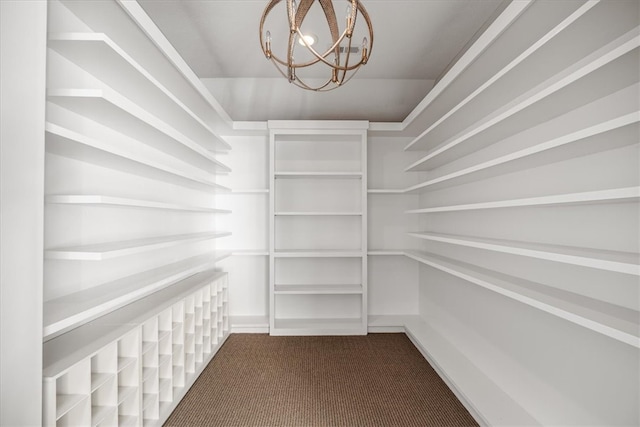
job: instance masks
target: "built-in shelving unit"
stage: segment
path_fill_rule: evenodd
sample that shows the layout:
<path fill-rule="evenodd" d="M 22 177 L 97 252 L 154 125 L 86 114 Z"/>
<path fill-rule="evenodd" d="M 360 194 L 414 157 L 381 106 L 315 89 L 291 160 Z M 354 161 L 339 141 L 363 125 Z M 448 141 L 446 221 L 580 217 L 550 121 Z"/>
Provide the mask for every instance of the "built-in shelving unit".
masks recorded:
<path fill-rule="evenodd" d="M 367 190 L 367 122 L 342 122 L 336 127 L 336 122 L 269 122 L 270 134 L 270 248 L 269 265 L 270 287 L 270 335 L 332 335 L 365 334 L 367 325 Z"/>
<path fill-rule="evenodd" d="M 219 182 L 232 171 L 224 160 L 232 145 L 218 135 L 227 116 L 137 3 L 114 0 L 90 3 L 61 0 L 48 1 L 44 256 L 44 425 L 64 426 L 161 425 L 229 334 L 228 276 L 220 270 L 220 263 L 231 255 L 222 242 L 232 234 L 221 225 L 232 211 L 221 207 L 219 197 L 231 190 Z"/>
<path fill-rule="evenodd" d="M 538 2 L 508 5 L 486 32 L 493 40 L 476 40 L 434 87 L 415 115 L 425 129 L 405 146 L 406 152 L 415 154 L 402 168 L 418 181 L 403 188 L 402 197 L 414 195 L 419 204 L 403 211 L 416 227 L 405 233 L 414 243 L 402 253 L 419 264 L 419 316 L 400 317 L 380 315 L 369 320 L 372 327 L 382 330 L 400 325 L 480 422 L 490 425 L 638 424 L 637 405 L 588 394 L 596 383 L 599 396 L 613 393 L 637 396 L 638 350 L 640 346 L 640 309 L 637 284 L 640 273 L 640 249 L 638 245 L 640 118 L 639 78 L 640 32 L 637 1 L 568 3 Z M 609 366 L 606 378 L 594 373 L 592 366 Z M 606 31 L 595 33 L 590 30 L 606 22 Z"/>
<path fill-rule="evenodd" d="M 182 398 L 191 384 L 224 342 L 229 334 L 228 307 L 228 281 L 226 273 L 206 271 L 187 278 L 170 287 L 123 307 L 45 343 L 44 378 L 44 426 L 71 425 L 161 425 Z M 199 344 L 191 346 L 185 345 L 196 330 Z"/>

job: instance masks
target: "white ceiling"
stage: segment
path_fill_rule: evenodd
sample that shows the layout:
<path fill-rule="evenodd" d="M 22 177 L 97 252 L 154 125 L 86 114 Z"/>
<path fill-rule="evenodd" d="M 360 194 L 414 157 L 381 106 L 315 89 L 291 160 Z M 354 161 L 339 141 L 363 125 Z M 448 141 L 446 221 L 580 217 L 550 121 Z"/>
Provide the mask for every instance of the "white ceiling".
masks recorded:
<path fill-rule="evenodd" d="M 259 44 L 259 20 L 268 0 L 137 0 L 234 121 L 327 119 L 369 120 L 376 122 L 401 122 L 426 95 L 440 75 L 493 16 L 503 0 L 362 0 L 373 22 L 375 38 L 370 60 L 348 84 L 331 92 L 319 93 L 304 90 L 288 83 L 265 58 Z M 337 15 L 341 14 L 342 6 L 336 6 Z M 312 20 L 308 28 L 314 31 Z"/>

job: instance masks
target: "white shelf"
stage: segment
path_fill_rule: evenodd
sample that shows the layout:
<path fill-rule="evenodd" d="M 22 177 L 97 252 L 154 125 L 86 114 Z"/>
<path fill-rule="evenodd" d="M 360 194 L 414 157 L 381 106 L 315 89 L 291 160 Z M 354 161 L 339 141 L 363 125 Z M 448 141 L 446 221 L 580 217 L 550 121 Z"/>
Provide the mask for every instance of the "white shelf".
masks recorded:
<path fill-rule="evenodd" d="M 92 410 L 91 423 L 92 427 L 96 427 L 118 408 L 114 406 L 92 406 Z"/>
<path fill-rule="evenodd" d="M 99 388 L 109 380 L 113 378 L 114 378 L 115 374 L 111 373 L 92 373 L 91 376 L 91 392 L 93 392 Z"/>
<path fill-rule="evenodd" d="M 72 409 L 89 397 L 88 395 L 80 394 L 56 394 L 56 418 L 58 419 L 62 417 Z"/>
<path fill-rule="evenodd" d="M 520 64 L 548 43 L 553 40 L 555 36 L 559 34 L 592 8 L 596 3 L 587 3 L 537 40 L 527 48 L 522 51 L 519 55 L 504 66 L 483 83 L 476 87 L 469 88 L 470 94 L 451 108 L 432 123 L 419 135 L 406 146 L 405 150 L 414 149 L 419 149 L 425 146 L 427 138 L 434 129 L 472 101 L 481 96 L 493 85 L 501 82 L 501 78 L 513 70 Z M 437 87 L 436 93 L 447 87 L 443 85 L 441 85 L 445 87 Z"/>
<path fill-rule="evenodd" d="M 639 46 L 639 39 L 636 29 L 625 35 L 564 70 L 515 99 L 510 103 L 492 113 L 474 124 L 457 135 L 453 136 L 431 151 L 419 161 L 423 168 L 433 169 L 481 148 L 477 143 L 464 147 L 465 143 L 472 140 L 475 136 L 490 128 L 498 126 L 508 127 L 507 120 L 526 109 L 538 109 L 547 108 L 542 100 L 549 102 L 553 99 L 556 106 L 566 106 L 565 111 L 575 107 L 578 99 L 559 96 L 561 90 L 580 80 L 584 79 L 583 83 L 597 86 L 601 84 L 601 76 L 593 72 L 618 59 Z M 411 148 L 418 149 L 421 147 L 415 145 Z M 584 98 L 588 99 L 589 94 L 584 94 Z"/>
<path fill-rule="evenodd" d="M 362 257 L 363 253 L 359 250 L 354 251 L 352 250 L 276 250 L 274 253 L 274 257 L 279 258 L 324 258 L 331 257 L 335 258 Z"/>
<path fill-rule="evenodd" d="M 68 329 L 114 310 L 124 305 L 170 285 L 206 269 L 225 257 L 229 256 L 229 252 L 220 252 L 213 257 L 209 255 L 205 255 L 193 257 L 154 269 L 146 271 L 111 282 L 48 301 L 44 302 L 44 327 L 43 331 L 45 340 Z"/>
<path fill-rule="evenodd" d="M 640 276 L 639 254 L 556 245 L 483 238 L 432 233 L 408 233 L 409 235 L 420 239 L 510 254 L 580 266 Z"/>
<path fill-rule="evenodd" d="M 526 280 L 424 252 L 408 251 L 408 256 L 424 264 L 479 286 L 591 330 L 640 349 L 640 334 L 638 322 L 639 315 L 636 311 L 532 282 Z"/>
<path fill-rule="evenodd" d="M 158 237 L 128 241 L 104 243 L 74 247 L 54 249 L 49 249 L 45 251 L 45 258 L 49 259 L 68 260 L 90 260 L 95 261 L 130 255 L 199 241 L 208 240 L 229 236 L 232 233 L 224 232 L 214 232 L 210 233 L 198 233 Z"/>
<path fill-rule="evenodd" d="M 274 288 L 274 293 L 277 295 L 320 295 L 324 294 L 329 295 L 354 294 L 363 294 L 363 289 L 361 285 L 280 285 L 276 284 Z"/>
<path fill-rule="evenodd" d="M 574 205 L 608 203 L 632 202 L 640 200 L 640 187 L 627 187 L 614 189 L 554 195 L 538 197 L 487 202 L 426 208 L 405 211 L 409 214 L 436 213 L 446 212 L 509 208 L 541 206 L 551 206 Z"/>
<path fill-rule="evenodd" d="M 592 145 L 584 142 L 588 138 L 636 124 L 640 121 L 640 112 L 636 111 L 559 137 L 553 138 L 530 147 L 505 155 L 453 172 L 427 180 L 423 182 L 407 188 L 406 192 L 419 192 L 427 190 L 432 190 L 479 180 L 518 170 L 530 169 L 567 158 L 574 158 L 593 153 L 597 151 Z M 423 161 L 419 161 L 408 167 L 405 171 L 420 171 L 425 170 Z M 598 148 L 600 151 L 614 148 L 610 140 L 608 144 L 603 144 Z M 632 137 L 629 143 L 633 142 Z"/>
<path fill-rule="evenodd" d="M 138 133 L 144 133 L 148 135 L 143 142 L 148 141 L 154 141 L 154 148 L 165 145 L 159 141 L 158 132 L 165 135 L 166 141 L 188 149 L 191 154 L 187 161 L 204 170 L 206 164 L 217 173 L 230 173 L 230 168 L 217 160 L 212 152 L 192 140 L 168 124 L 115 91 L 105 88 L 100 89 L 51 89 L 46 92 L 48 101 L 114 129 L 120 129 L 130 127 L 136 128 Z M 185 151 L 184 158 L 188 157 Z"/>
<path fill-rule="evenodd" d="M 329 212 L 313 211 L 311 212 L 275 212 L 274 215 L 277 216 L 363 216 L 362 212 Z"/>
<path fill-rule="evenodd" d="M 228 150 L 232 148 L 214 132 L 210 127 L 163 85 L 104 33 L 49 33 L 47 46 L 66 57 L 84 69 L 102 80 L 117 81 L 125 80 L 142 89 L 151 103 L 161 105 L 167 104 L 167 97 L 179 112 L 183 111 L 201 131 L 203 139 L 207 137 L 215 143 L 206 148 L 217 150 Z"/>
<path fill-rule="evenodd" d="M 193 212 L 228 214 L 232 212 L 229 210 L 203 207 L 191 206 L 186 205 L 145 200 L 132 199 L 100 195 L 51 195 L 45 197 L 45 202 L 51 204 L 86 205 L 98 205 L 111 206 L 134 207 L 164 210 L 173 210 Z"/>
<path fill-rule="evenodd" d="M 180 169 L 162 164 L 137 153 L 133 150 L 130 151 L 114 147 L 103 141 L 99 141 L 51 123 L 45 123 L 46 137 L 46 150 L 50 153 L 83 161 L 141 176 L 168 182 L 197 189 L 203 189 L 203 187 L 209 191 L 222 192 L 231 191 L 226 187 L 215 183 L 215 177 L 196 168 Z"/>
<path fill-rule="evenodd" d="M 306 172 L 302 171 L 298 172 L 296 171 L 294 172 L 275 172 L 273 176 L 277 179 L 279 178 L 284 179 L 289 178 L 293 179 L 300 178 L 312 178 L 345 179 L 361 179 L 363 175 L 362 172 L 330 172 L 310 171 Z"/>
<path fill-rule="evenodd" d="M 271 331 L 271 335 L 359 335 L 363 334 L 363 322 L 361 318 L 343 319 L 338 318 L 324 319 L 280 319 L 276 318 L 274 321 L 275 329 Z"/>

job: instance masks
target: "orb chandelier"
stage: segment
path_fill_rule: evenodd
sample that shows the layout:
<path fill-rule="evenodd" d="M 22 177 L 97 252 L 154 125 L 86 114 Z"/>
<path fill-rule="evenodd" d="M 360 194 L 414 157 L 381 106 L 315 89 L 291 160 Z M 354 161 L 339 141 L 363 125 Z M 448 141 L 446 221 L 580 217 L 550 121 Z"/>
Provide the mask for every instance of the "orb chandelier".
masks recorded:
<path fill-rule="evenodd" d="M 320 38 L 315 34 L 321 29 L 313 27 L 312 32 L 303 32 L 302 25 L 308 15 L 315 0 L 283 0 L 286 4 L 286 23 L 282 18 L 280 27 L 288 24 L 288 28 L 264 28 L 269 15 L 282 0 L 270 0 L 263 13 L 260 23 L 260 44 L 265 55 L 288 81 L 304 89 L 315 91 L 329 91 L 341 86 L 351 79 L 362 65 L 366 64 L 371 54 L 373 43 L 373 29 L 368 13 L 359 0 L 345 0 L 347 4 L 344 22 L 344 29 L 340 31 L 333 0 L 318 0 L 323 12 L 326 40 L 324 49 L 320 48 Z M 352 46 L 352 41 L 357 34 L 363 35 L 362 44 Z M 271 48 L 276 45 L 285 50 L 284 55 L 278 56 Z M 366 25 L 366 29 L 363 25 L 356 27 L 359 14 Z M 321 14 L 317 11 L 313 20 L 317 23 Z M 322 68 L 321 78 L 318 74 L 318 68 Z M 280 38 L 276 40 L 277 35 L 279 29 Z M 308 74 L 305 78 L 299 74 Z M 275 35 L 272 39 L 272 29 Z"/>

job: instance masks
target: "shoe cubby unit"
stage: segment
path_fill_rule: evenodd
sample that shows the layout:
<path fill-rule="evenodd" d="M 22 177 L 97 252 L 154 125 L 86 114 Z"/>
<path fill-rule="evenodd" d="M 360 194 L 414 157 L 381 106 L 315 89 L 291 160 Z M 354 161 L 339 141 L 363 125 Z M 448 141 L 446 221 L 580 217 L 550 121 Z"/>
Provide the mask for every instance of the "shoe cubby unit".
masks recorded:
<path fill-rule="evenodd" d="M 416 228 L 405 233 L 412 242 L 405 255 L 419 264 L 419 316 L 399 320 L 410 336 L 479 418 L 488 425 L 539 425 L 637 424 L 638 370 L 640 335 L 638 216 L 639 212 L 640 104 L 639 89 L 640 37 L 638 2 L 532 2 L 523 12 L 511 15 L 509 25 L 484 46 L 479 38 L 437 84 L 424 101 L 421 112 L 422 132 L 404 147 L 415 156 L 405 164 L 404 170 L 419 180 L 405 187 L 403 194 L 416 197 L 418 203 L 404 212 Z M 590 29 L 602 22 L 616 22 L 595 35 Z M 610 395 L 634 395 L 629 401 L 601 398 Z M 593 366 L 609 366 L 606 376 L 593 371 Z M 502 13 L 507 17 L 512 4 Z"/>
<path fill-rule="evenodd" d="M 172 286 L 110 313 L 47 342 L 44 347 L 44 426 L 62 426 L 161 425 L 175 407 L 202 370 L 224 342 L 229 332 L 227 296 L 228 281 L 226 273 L 207 271 L 195 275 Z"/>
<path fill-rule="evenodd" d="M 341 335 L 366 333 L 367 319 L 367 122 L 270 122 L 270 251 L 270 311 L 270 334 L 275 335 Z"/>

